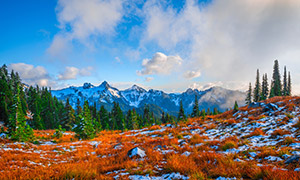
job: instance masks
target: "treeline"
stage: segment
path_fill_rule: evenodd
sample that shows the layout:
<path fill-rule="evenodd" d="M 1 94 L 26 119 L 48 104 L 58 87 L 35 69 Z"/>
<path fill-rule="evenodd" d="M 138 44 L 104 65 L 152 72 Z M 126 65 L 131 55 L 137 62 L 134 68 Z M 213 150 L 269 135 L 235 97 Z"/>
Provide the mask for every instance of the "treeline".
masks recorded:
<path fill-rule="evenodd" d="M 16 140 L 23 141 L 29 140 L 32 136 L 33 132 L 32 129 L 40 130 L 49 129 L 56 129 L 59 131 L 68 130 L 75 131 L 77 136 L 82 139 L 91 138 L 98 132 L 102 130 L 126 130 L 137 129 L 150 126 L 156 124 L 169 123 L 176 124 L 181 121 L 186 121 L 188 117 L 204 117 L 207 115 L 211 115 L 220 113 L 216 107 L 211 111 L 208 109 L 199 110 L 198 99 L 195 95 L 195 99 L 193 111 L 190 115 L 186 115 L 181 100 L 178 118 L 167 113 L 163 112 L 161 117 L 155 117 L 148 104 L 145 106 L 142 114 L 138 114 L 134 108 L 124 113 L 117 102 L 113 102 L 113 109 L 109 112 L 102 105 L 99 110 L 98 110 L 95 102 L 92 106 L 85 100 L 84 105 L 82 108 L 78 98 L 75 109 L 70 105 L 69 98 L 64 103 L 51 95 L 51 89 L 44 87 L 40 88 L 39 86 L 27 86 L 22 83 L 19 74 L 13 70 L 9 73 L 5 64 L 0 69 L 0 96 L 0 121 L 3 122 L 8 129 L 7 134 L 12 138 Z"/>
<path fill-rule="evenodd" d="M 251 83 L 249 83 L 249 88 L 247 92 L 247 96 L 245 100 L 247 105 L 253 102 L 257 102 L 263 100 L 276 96 L 291 96 L 292 87 L 291 86 L 291 76 L 289 71 L 287 74 L 286 66 L 284 67 L 283 82 L 282 84 L 281 77 L 279 68 L 279 64 L 278 60 L 275 60 L 274 62 L 272 79 L 271 81 L 270 88 L 269 85 L 268 80 L 267 73 L 263 74 L 262 79 L 262 83 L 260 83 L 260 76 L 259 69 L 257 69 L 256 80 L 255 85 L 253 91 L 252 88 Z"/>
<path fill-rule="evenodd" d="M 13 70 L 9 73 L 5 64 L 0 69 L 0 121 L 4 123 L 5 127 L 8 127 L 8 133 L 11 138 L 18 129 L 26 129 L 31 132 L 28 134 L 28 138 L 26 138 L 26 133 L 15 140 L 22 140 L 27 139 L 31 136 L 32 129 L 42 130 L 45 129 L 59 129 L 72 130 L 76 132 L 81 138 L 85 138 L 86 134 L 94 134 L 102 130 L 118 130 L 137 129 L 149 126 L 154 124 L 169 123 L 175 124 L 180 120 L 185 120 L 185 114 L 183 119 L 179 119 L 167 113 L 163 113 L 161 117 L 155 117 L 153 112 L 150 111 L 150 106 L 146 105 L 143 110 L 143 114 L 138 114 L 135 109 L 130 110 L 125 113 L 123 113 L 118 103 L 114 102 L 111 112 L 107 111 L 102 105 L 99 110 L 96 110 L 96 104 L 90 107 L 87 101 L 83 102 L 85 107 L 81 108 L 79 99 L 75 109 L 70 105 L 69 100 L 64 103 L 51 95 L 51 90 L 45 87 L 40 88 L 39 86 L 34 87 L 32 86 L 28 87 L 22 83 L 19 74 Z"/>

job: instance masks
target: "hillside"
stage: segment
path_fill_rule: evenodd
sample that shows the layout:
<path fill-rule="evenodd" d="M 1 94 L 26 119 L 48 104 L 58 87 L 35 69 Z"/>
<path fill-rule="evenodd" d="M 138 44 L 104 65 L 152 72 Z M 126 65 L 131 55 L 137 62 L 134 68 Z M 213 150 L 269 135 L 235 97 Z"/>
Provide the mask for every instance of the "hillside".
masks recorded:
<path fill-rule="evenodd" d="M 77 87 L 72 86 L 61 90 L 55 90 L 51 91 L 53 96 L 57 97 L 60 100 L 66 101 L 68 97 L 73 108 L 75 108 L 78 98 L 82 106 L 85 99 L 88 100 L 91 106 L 96 103 L 98 110 L 102 104 L 110 111 L 113 106 L 113 102 L 118 102 L 121 108 L 124 112 L 134 108 L 139 112 L 143 112 L 144 106 L 148 104 L 151 105 L 153 111 L 155 112 L 156 116 L 160 116 L 163 111 L 173 115 L 177 116 L 181 99 L 186 113 L 190 114 L 194 105 L 195 97 L 197 94 L 200 109 L 208 109 L 213 110 L 215 107 L 222 111 L 232 108 L 235 101 L 242 105 L 245 103 L 244 101 L 246 94 L 240 91 L 235 91 L 226 89 L 219 87 L 213 87 L 204 91 L 195 90 L 189 89 L 182 93 L 166 93 L 162 91 L 151 89 L 148 91 L 136 85 L 134 85 L 130 88 L 121 91 L 116 88 L 111 86 L 105 81 L 98 86 L 95 86 L 89 83 L 85 83 L 83 86 Z"/>
<path fill-rule="evenodd" d="M 0 160 L 0 179 L 31 179 L 35 178 L 46 179 L 158 179 L 204 179 L 208 178 L 215 179 L 240 179 L 291 179 L 300 179 L 300 167 L 299 163 L 300 155 L 300 123 L 299 119 L 300 113 L 300 97 L 276 97 L 260 103 L 254 103 L 247 107 L 240 107 L 238 112 L 229 111 L 216 116 L 209 116 L 204 119 L 193 118 L 186 123 L 181 123 L 176 126 L 169 124 L 125 132 L 115 131 L 102 131 L 95 139 L 88 141 L 79 141 L 75 139 L 73 132 L 65 132 L 62 138 L 56 139 L 52 137 L 54 130 L 42 131 L 34 131 L 37 139 L 34 143 L 17 143 L 3 138 L 1 133 Z"/>

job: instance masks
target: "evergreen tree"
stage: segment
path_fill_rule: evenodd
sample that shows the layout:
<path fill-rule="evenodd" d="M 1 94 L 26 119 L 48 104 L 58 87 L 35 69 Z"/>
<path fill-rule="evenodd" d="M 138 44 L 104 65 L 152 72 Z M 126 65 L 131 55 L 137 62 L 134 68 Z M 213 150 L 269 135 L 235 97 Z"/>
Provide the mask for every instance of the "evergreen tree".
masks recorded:
<path fill-rule="evenodd" d="M 291 84 L 291 76 L 289 71 L 288 73 L 288 77 L 287 90 L 287 96 L 291 96 L 292 94 L 291 93 L 292 89 Z"/>
<path fill-rule="evenodd" d="M 219 111 L 217 107 L 216 106 L 213 110 L 213 115 L 215 115 L 219 114 Z"/>
<path fill-rule="evenodd" d="M 61 124 L 63 129 L 64 128 L 67 130 L 71 130 L 74 125 L 76 122 L 75 111 L 70 104 L 69 99 L 70 98 L 67 98 L 65 106 L 62 110 L 62 116 L 63 116 L 60 122 L 60 126 Z"/>
<path fill-rule="evenodd" d="M 261 98 L 262 100 L 266 100 L 268 97 L 269 91 L 267 74 L 263 75 L 262 90 L 261 94 Z"/>
<path fill-rule="evenodd" d="M 167 122 L 166 121 L 165 112 L 162 112 L 161 121 L 163 124 Z"/>
<path fill-rule="evenodd" d="M 112 111 L 112 117 L 113 125 L 113 129 L 122 130 L 123 130 L 127 127 L 125 127 L 125 122 L 124 118 L 123 113 L 118 103 L 114 102 L 114 105 Z"/>
<path fill-rule="evenodd" d="M 195 98 L 193 110 L 191 116 L 192 117 L 199 117 L 200 116 L 200 112 L 199 108 L 197 95 L 195 95 Z"/>
<path fill-rule="evenodd" d="M 204 108 L 201 112 L 201 116 L 204 120 L 206 116 L 206 112 Z"/>
<path fill-rule="evenodd" d="M 286 66 L 284 66 L 284 70 L 283 81 L 283 87 L 282 94 L 283 96 L 287 96 L 288 94 L 288 82 L 286 81 L 288 81 L 287 77 Z"/>
<path fill-rule="evenodd" d="M 149 105 L 145 105 L 144 107 L 143 116 L 143 121 L 142 126 L 147 126 L 151 125 L 150 120 L 150 109 Z"/>
<path fill-rule="evenodd" d="M 270 97 L 279 96 L 283 95 L 282 94 L 282 87 L 280 75 L 279 66 L 278 60 L 275 60 L 274 63 L 273 71 L 273 75 L 271 83 L 271 90 Z"/>
<path fill-rule="evenodd" d="M 12 106 L 11 105 L 12 99 L 13 98 L 10 87 L 9 86 L 9 82 L 8 84 L 9 78 L 7 68 L 8 67 L 4 64 L 0 69 L 0 121 L 4 122 L 6 126 L 8 124 L 9 120 L 9 111 L 8 107 Z"/>
<path fill-rule="evenodd" d="M 25 116 L 23 112 L 21 101 L 19 96 L 20 92 L 20 90 L 18 86 L 16 86 L 17 93 L 16 96 L 16 112 L 14 120 L 11 121 L 11 122 L 16 124 L 12 125 L 12 126 L 16 127 L 13 129 L 15 129 L 14 131 L 10 131 L 9 134 L 11 135 L 11 139 L 14 140 L 24 142 L 32 140 L 34 137 L 33 129 L 27 124 L 26 125 L 26 120 Z M 12 130 L 11 128 L 10 130 Z"/>
<path fill-rule="evenodd" d="M 104 107 L 103 104 L 100 108 L 99 115 L 101 123 L 103 129 L 109 130 L 110 129 L 109 120 L 109 115 L 107 111 Z"/>
<path fill-rule="evenodd" d="M 184 111 L 182 100 L 180 101 L 180 105 L 178 117 L 178 121 L 185 121 L 186 119 L 186 117 Z"/>
<path fill-rule="evenodd" d="M 245 100 L 247 105 L 249 105 L 252 101 L 252 90 L 251 83 L 249 83 L 249 88 L 247 92 L 247 95 Z"/>
<path fill-rule="evenodd" d="M 83 139 L 90 139 L 94 138 L 96 134 L 95 135 L 95 131 L 92 121 L 93 123 L 93 121 L 89 107 L 88 103 L 86 100 L 84 103 L 84 107 L 83 112 L 79 115 L 80 119 L 80 121 L 75 129 L 76 137 Z"/>
<path fill-rule="evenodd" d="M 206 113 L 206 115 L 211 115 L 211 113 L 210 108 L 207 108 Z"/>
<path fill-rule="evenodd" d="M 237 101 L 235 101 L 233 110 L 236 112 L 236 110 L 237 112 L 239 107 Z"/>
<path fill-rule="evenodd" d="M 260 87 L 261 89 L 260 81 L 259 70 L 257 69 L 256 81 L 255 86 L 253 92 L 253 101 L 256 102 L 260 101 L 261 91 Z"/>

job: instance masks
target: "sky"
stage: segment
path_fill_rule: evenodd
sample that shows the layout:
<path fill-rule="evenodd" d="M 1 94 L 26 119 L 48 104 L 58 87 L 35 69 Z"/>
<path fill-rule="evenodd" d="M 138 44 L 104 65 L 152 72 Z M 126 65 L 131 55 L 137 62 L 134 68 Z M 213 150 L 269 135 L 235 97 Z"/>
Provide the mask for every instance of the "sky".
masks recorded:
<path fill-rule="evenodd" d="M 257 68 L 261 73 L 268 73 L 269 81 L 272 75 L 273 61 L 278 58 L 282 74 L 284 65 L 291 72 L 293 88 L 293 94 L 300 94 L 300 0 L 200 0 L 94 0 L 2 0 L 0 7 L 0 65 L 5 64 L 11 69 L 18 71 L 24 83 L 32 85 L 48 86 L 54 89 L 61 89 L 72 85 L 78 87 L 86 81 L 98 86 L 103 80 L 120 89 L 130 88 L 134 83 L 147 89 L 152 88 L 172 92 L 181 92 L 189 88 L 204 89 L 214 86 L 221 86 L 226 88 L 246 91 L 250 82 L 254 84 Z"/>

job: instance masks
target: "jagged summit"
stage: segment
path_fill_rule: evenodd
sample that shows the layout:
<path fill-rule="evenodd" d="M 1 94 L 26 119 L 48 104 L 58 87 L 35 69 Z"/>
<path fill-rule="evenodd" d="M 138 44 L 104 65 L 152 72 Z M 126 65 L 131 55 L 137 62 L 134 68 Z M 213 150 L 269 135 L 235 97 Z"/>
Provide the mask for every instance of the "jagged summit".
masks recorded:
<path fill-rule="evenodd" d="M 134 90 L 142 92 L 146 92 L 147 91 L 143 88 L 135 84 L 132 86 L 133 87 L 126 89 L 129 90 Z"/>
<path fill-rule="evenodd" d="M 85 89 L 89 89 L 94 87 L 95 86 L 90 83 L 85 82 L 83 85 L 84 90 Z"/>

